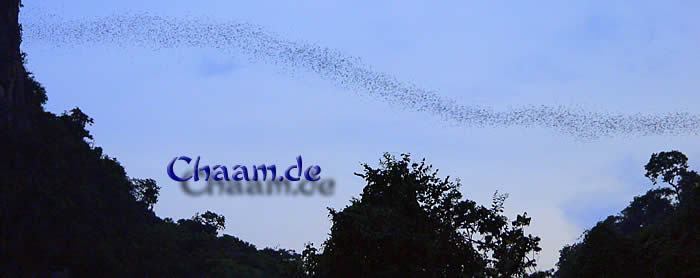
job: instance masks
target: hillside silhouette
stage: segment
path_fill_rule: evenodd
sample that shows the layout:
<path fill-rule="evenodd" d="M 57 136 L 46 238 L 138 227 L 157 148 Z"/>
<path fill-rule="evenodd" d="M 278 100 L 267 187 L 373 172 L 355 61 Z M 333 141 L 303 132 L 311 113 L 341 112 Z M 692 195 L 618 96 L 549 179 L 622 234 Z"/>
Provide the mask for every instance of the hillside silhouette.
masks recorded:
<path fill-rule="evenodd" d="M 43 110 L 47 95 L 45 89 L 25 67 L 25 56 L 21 51 L 21 27 L 18 21 L 20 0 L 7 0 L 0 3 L 0 170 L 0 277 L 387 277 L 700 277 L 700 175 L 688 167 L 686 156 L 676 151 L 654 153 L 645 168 L 651 181 L 659 186 L 634 199 L 619 215 L 610 216 L 586 232 L 581 240 L 563 248 L 556 270 L 536 271 L 540 238 L 526 233 L 532 219 L 525 212 L 510 220 L 504 216 L 503 208 L 507 195 L 495 193 L 491 205 L 483 206 L 461 196 L 460 181 L 441 176 L 426 161 L 413 161 L 409 155 L 383 155 L 377 168 L 366 164 L 357 175 L 365 183 L 362 193 L 341 210 L 328 209 L 332 226 L 325 242 L 319 247 L 309 244 L 299 254 L 294 250 L 259 248 L 232 235 L 220 234 L 227 222 L 223 216 L 209 210 L 181 220 L 157 217 L 152 209 L 158 200 L 160 187 L 152 179 L 129 177 L 119 162 L 94 143 L 87 128 L 94 121 L 77 107 L 58 115 Z"/>
<path fill-rule="evenodd" d="M 129 179 L 120 163 L 91 142 L 92 138 L 86 127 L 94 122 L 77 107 L 59 116 L 44 110 L 42 105 L 47 101 L 46 91 L 24 67 L 25 56 L 20 50 L 21 28 L 18 23 L 19 1 L 13 0 L 0 3 L 0 155 L 0 277 L 47 277 L 51 275 L 86 277 L 103 276 L 126 277 L 293 277 L 298 270 L 299 255 L 290 250 L 260 249 L 233 236 L 217 234 L 225 224 L 224 217 L 211 212 L 194 215 L 191 219 L 176 220 L 158 218 L 151 209 L 157 199 L 158 187 L 151 179 Z"/>
<path fill-rule="evenodd" d="M 19 1 L 3 1 L 0 36 L 2 50 L 0 148 L 3 158 L 0 164 L 0 225 L 0 273 L 3 277 L 44 276 L 195 277 L 331 277 L 405 275 L 437 277 L 520 274 L 536 265 L 527 255 L 538 250 L 538 238 L 524 234 L 522 229 L 530 223 L 524 214 L 511 224 L 502 214 L 503 195 L 496 196 L 492 208 L 481 207 L 468 200 L 463 200 L 454 182 L 437 178 L 424 163 L 413 165 L 407 155 L 398 160 L 386 155 L 382 169 L 365 168 L 364 178 L 367 182 L 362 198 L 340 212 L 332 211 L 333 229 L 322 253 L 310 245 L 301 255 L 291 250 L 260 249 L 233 236 L 218 234 L 225 226 L 225 217 L 209 211 L 181 220 L 161 219 L 151 210 L 158 199 L 159 186 L 152 180 L 128 177 L 119 162 L 93 143 L 91 133 L 85 128 L 94 122 L 77 107 L 58 116 L 44 110 L 43 105 L 47 100 L 46 91 L 24 67 L 25 55 L 20 51 L 21 28 L 18 23 Z M 354 239 L 362 240 L 364 248 L 354 248 Z M 357 217 L 366 213 L 370 218 Z"/>
<path fill-rule="evenodd" d="M 611 215 L 587 231 L 582 241 L 565 247 L 561 250 L 556 275 L 560 277 L 700 277 L 700 174 L 688 168 L 688 159 L 682 152 L 670 151 L 653 154 L 645 168 L 647 177 L 656 185 L 662 185 L 647 191 L 644 195 L 635 197 L 631 203 L 617 215 Z"/>

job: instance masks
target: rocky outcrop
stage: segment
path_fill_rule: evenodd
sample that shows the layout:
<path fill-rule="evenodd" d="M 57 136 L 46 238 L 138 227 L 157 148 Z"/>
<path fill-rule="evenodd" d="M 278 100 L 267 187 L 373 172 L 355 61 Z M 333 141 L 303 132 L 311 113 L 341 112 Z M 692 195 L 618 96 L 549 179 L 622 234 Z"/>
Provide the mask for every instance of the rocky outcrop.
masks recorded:
<path fill-rule="evenodd" d="M 27 77 L 27 73 L 23 64 L 23 56 L 20 50 L 21 36 L 21 27 L 18 20 L 19 9 L 21 5 L 19 0 L 2 0 L 0 4 L 0 120 L 3 126 L 13 126 L 22 125 L 17 116 L 27 110 L 27 97 L 25 93 L 25 86 Z"/>

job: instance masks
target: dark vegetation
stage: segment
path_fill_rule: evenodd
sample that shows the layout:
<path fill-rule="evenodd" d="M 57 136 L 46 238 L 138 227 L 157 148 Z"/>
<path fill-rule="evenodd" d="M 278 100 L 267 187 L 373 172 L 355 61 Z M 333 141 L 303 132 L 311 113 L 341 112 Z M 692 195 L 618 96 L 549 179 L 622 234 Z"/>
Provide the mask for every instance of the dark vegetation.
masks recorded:
<path fill-rule="evenodd" d="M 47 277 L 51 276 L 88 277 L 112 276 L 119 277 L 290 277 L 299 273 L 300 255 L 288 250 L 260 249 L 233 236 L 217 234 L 224 228 L 225 218 L 212 212 L 198 214 L 191 218 L 176 221 L 158 218 L 151 209 L 157 200 L 159 187 L 151 179 L 130 179 L 116 159 L 108 156 L 92 142 L 92 137 L 86 128 L 93 120 L 76 107 L 60 116 L 44 111 L 43 106 L 47 99 L 45 90 L 24 67 L 24 55 L 20 52 L 21 30 L 17 20 L 20 3 L 16 0 L 0 0 L 0 124 L 0 250 L 0 277 Z"/>
<path fill-rule="evenodd" d="M 330 210 L 334 226 L 322 252 L 309 245 L 300 255 L 290 250 L 260 249 L 233 236 L 219 234 L 225 224 L 224 217 L 210 211 L 177 221 L 157 217 L 152 210 L 158 199 L 159 186 L 151 179 L 129 178 L 120 163 L 95 145 L 87 128 L 94 121 L 77 107 L 58 116 L 46 111 L 42 107 L 47 100 L 46 91 L 24 67 L 24 56 L 20 51 L 21 29 L 17 21 L 19 0 L 0 3 L 2 62 L 0 66 L 0 208 L 0 277 L 55 276 L 182 277 L 324 277 L 395 276 L 447 277 L 462 276 L 504 276 L 519 275 L 536 266 L 531 253 L 538 251 L 538 239 L 522 232 L 531 220 L 523 214 L 511 223 L 502 214 L 504 195 L 495 195 L 493 206 L 486 208 L 461 198 L 457 182 L 439 179 L 426 163 L 411 163 L 407 155 L 398 160 L 386 155 L 379 170 L 366 167 L 360 176 L 368 182 L 362 197 L 341 211 Z"/>
<path fill-rule="evenodd" d="M 289 250 L 257 249 L 252 245 L 232 236 L 217 236 L 226 223 L 223 217 L 209 211 L 186 220 L 159 219 L 151 210 L 157 199 L 158 188 L 153 180 L 129 179 L 117 160 L 104 154 L 101 148 L 93 146 L 89 132 L 84 127 L 93 121 L 77 108 L 58 116 L 45 112 L 36 102 L 36 109 L 27 115 L 29 129 L 4 129 L 0 137 L 0 153 L 4 156 L 0 163 L 0 226 L 0 276 L 23 276 L 33 274 L 64 273 L 80 276 L 95 274 L 106 274 L 123 277 L 176 277 L 180 276 L 281 277 L 297 273 L 296 264 L 300 256 Z M 45 99 L 43 90 L 30 76 L 25 89 L 39 99 Z"/>
<path fill-rule="evenodd" d="M 385 154 L 379 169 L 364 165 L 364 172 L 356 174 L 367 182 L 359 199 L 352 199 L 350 205 L 341 211 L 330 210 L 332 225 L 329 239 L 324 243 L 324 252 L 319 254 L 313 246 L 307 246 L 304 255 L 307 274 L 313 277 L 504 277 L 521 276 L 536 265 L 531 255 L 540 250 L 538 246 L 539 238 L 527 235 L 523 230 L 531 221 L 524 213 L 511 222 L 502 214 L 505 195 L 495 194 L 490 207 L 483 207 L 470 200 L 463 200 L 458 188 L 460 184 L 447 178 L 442 179 L 423 161 L 413 164 L 407 154 L 398 159 Z"/>
<path fill-rule="evenodd" d="M 647 177 L 654 183 L 664 185 L 650 190 L 641 196 L 637 196 L 619 215 L 609 216 L 585 233 L 582 241 L 561 249 L 556 275 L 560 277 L 700 277 L 700 176 L 697 172 L 688 169 L 687 156 L 677 151 L 654 153 L 645 168 Z"/>
<path fill-rule="evenodd" d="M 329 237 L 319 249 L 310 244 L 299 254 L 290 250 L 260 249 L 231 235 L 219 235 L 225 224 L 225 217 L 209 211 L 176 221 L 157 217 L 152 210 L 158 199 L 159 186 L 152 180 L 129 178 L 117 160 L 108 156 L 94 144 L 86 127 L 94 122 L 77 107 L 59 116 L 43 110 L 47 98 L 44 88 L 23 68 L 24 56 L 19 51 L 20 29 L 17 23 L 18 0 L 0 3 L 0 60 L 0 231 L 0 277 L 48 276 L 195 277 L 549 277 L 700 277 L 700 188 L 700 175 L 688 169 L 687 158 L 678 151 L 654 154 L 646 166 L 647 176 L 655 183 L 665 184 L 634 199 L 619 215 L 609 217 L 586 232 L 581 242 L 562 248 L 557 270 L 532 273 L 536 265 L 533 255 L 539 251 L 539 238 L 524 233 L 531 220 L 525 213 L 511 220 L 502 215 L 506 195 L 495 194 L 491 206 L 482 206 L 461 196 L 458 181 L 442 178 L 424 161 L 412 162 L 407 154 L 396 158 L 386 154 L 376 169 L 366 164 L 359 175 L 366 183 L 363 193 L 342 210 L 329 210 L 332 226 Z"/>

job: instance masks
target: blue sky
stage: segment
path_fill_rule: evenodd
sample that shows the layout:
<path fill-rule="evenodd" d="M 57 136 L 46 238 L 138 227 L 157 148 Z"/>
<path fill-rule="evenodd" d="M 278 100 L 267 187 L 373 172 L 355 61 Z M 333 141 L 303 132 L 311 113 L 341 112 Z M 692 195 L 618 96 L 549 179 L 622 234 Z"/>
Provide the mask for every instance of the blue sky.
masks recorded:
<path fill-rule="evenodd" d="M 29 67 L 49 91 L 48 110 L 58 113 L 77 105 L 96 120 L 91 130 L 98 145 L 120 160 L 130 176 L 155 178 L 163 188 L 156 212 L 162 217 L 185 218 L 209 209 L 227 216 L 227 232 L 260 246 L 300 249 L 306 241 L 322 243 L 329 230 L 326 207 L 341 208 L 361 192 L 363 181 L 353 175 L 364 161 L 375 165 L 383 152 L 408 152 L 435 165 L 442 174 L 461 178 L 465 197 L 487 204 L 495 190 L 511 194 L 505 206 L 510 216 L 526 210 L 533 218 L 531 232 L 542 237 L 541 268 L 553 267 L 561 247 L 576 240 L 585 228 L 625 207 L 632 197 L 651 188 L 643 177 L 643 166 L 651 153 L 678 148 L 690 157 L 692 166 L 700 157 L 697 136 L 620 137 L 583 141 L 543 128 L 471 128 L 445 123 L 435 116 L 406 110 L 360 93 L 342 89 L 314 74 L 302 71 L 292 74 L 269 64 L 257 62 L 233 50 L 223 51 L 212 48 L 179 48 L 157 49 L 108 45 L 81 45 L 57 48 L 38 41 L 27 41 L 23 47 L 29 55 Z M 70 19 L 143 12 L 174 17 L 204 17 L 216 20 L 254 23 L 287 39 L 320 44 L 360 58 L 374 69 L 433 90 L 460 103 L 505 108 L 533 104 L 565 105 L 600 111 L 628 113 L 699 112 L 700 28 L 695 12 L 700 4 L 693 1 L 560 1 L 443 1 L 436 3 L 413 1 L 370 2 L 294 1 L 117 1 L 111 2 L 67 0 L 62 2 L 24 1 L 23 18 L 45 11 Z M 335 178 L 338 192 L 332 197 L 188 197 L 166 176 L 165 165 L 176 155 L 201 156 L 212 163 L 249 164 L 266 163 L 289 164 L 301 153 L 307 162 L 322 165 L 322 176 Z"/>

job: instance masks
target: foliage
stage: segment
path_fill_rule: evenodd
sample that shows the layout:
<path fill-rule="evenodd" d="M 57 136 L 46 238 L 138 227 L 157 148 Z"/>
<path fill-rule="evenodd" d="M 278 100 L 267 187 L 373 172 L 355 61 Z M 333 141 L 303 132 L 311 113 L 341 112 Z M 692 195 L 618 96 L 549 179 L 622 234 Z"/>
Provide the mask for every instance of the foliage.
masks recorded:
<path fill-rule="evenodd" d="M 688 169 L 687 156 L 677 151 L 654 153 L 645 167 L 647 177 L 656 185 L 660 180 L 668 186 L 651 189 L 646 194 L 636 197 L 619 215 L 610 216 L 586 232 L 583 241 L 561 249 L 556 277 L 700 277 L 700 175 L 696 172 Z"/>
<path fill-rule="evenodd" d="M 260 249 L 233 236 L 217 234 L 224 228 L 225 220 L 223 216 L 208 211 L 183 220 L 161 219 L 151 212 L 158 199 L 160 187 L 153 180 L 129 178 L 118 161 L 104 154 L 102 148 L 95 146 L 87 127 L 94 121 L 77 107 L 58 116 L 43 110 L 42 104 L 46 101 L 45 89 L 29 74 L 25 77 L 24 94 L 30 100 L 21 111 L 8 111 L 17 115 L 12 119 L 18 123 L 0 124 L 0 252 L 0 277 L 46 277 L 64 274 L 81 277 L 105 276 L 134 277 L 301 277 L 301 256 L 290 250 Z M 30 128 L 10 128 L 13 126 L 25 126 Z"/>
<path fill-rule="evenodd" d="M 135 198 L 138 202 L 142 202 L 150 210 L 152 210 L 154 205 L 157 203 L 160 188 L 153 179 L 138 179 L 134 178 L 130 180 L 132 185 L 131 193 Z"/>
<path fill-rule="evenodd" d="M 317 254 L 317 250 L 309 245 L 303 253 L 307 272 L 320 277 L 507 277 L 523 275 L 536 265 L 534 259 L 528 256 L 541 250 L 538 246 L 539 238 L 524 234 L 524 229 L 531 221 L 525 214 L 518 215 L 515 221 L 510 222 L 503 214 L 503 202 L 507 196 L 495 194 L 491 207 L 483 207 L 470 200 L 463 200 L 459 188 L 459 181 L 453 181 L 448 178 L 441 179 L 425 161 L 412 163 L 409 155 L 402 155 L 399 159 L 386 154 L 381 162 L 381 167 L 376 169 L 364 164 L 364 172 L 356 174 L 367 182 L 360 198 L 351 200 L 351 204 L 341 211 L 330 209 L 332 224 L 330 238 L 325 242 L 323 254 Z"/>

